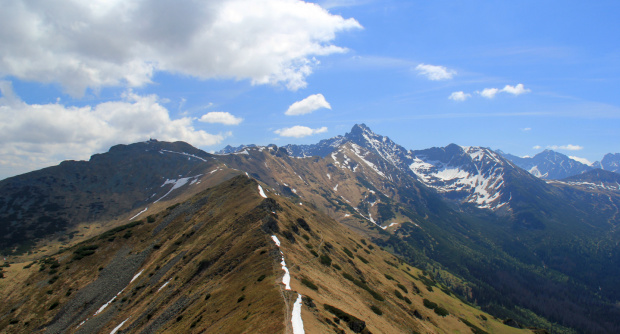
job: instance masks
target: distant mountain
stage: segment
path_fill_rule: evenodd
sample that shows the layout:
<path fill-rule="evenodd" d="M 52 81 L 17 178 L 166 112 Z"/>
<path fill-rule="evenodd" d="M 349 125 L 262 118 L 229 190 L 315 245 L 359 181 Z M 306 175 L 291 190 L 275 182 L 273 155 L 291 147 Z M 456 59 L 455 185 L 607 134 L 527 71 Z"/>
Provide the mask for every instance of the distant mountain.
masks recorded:
<path fill-rule="evenodd" d="M 595 162 L 593 166 L 597 168 L 600 168 L 604 170 L 611 171 L 616 173 L 620 173 L 620 153 L 616 153 L 614 154 L 608 153 L 610 154 L 606 154 L 600 162 Z"/>
<path fill-rule="evenodd" d="M 233 147 L 229 145 L 228 145 L 219 151 L 215 152 L 217 154 L 228 154 L 238 152 L 243 150 L 244 149 L 249 148 L 256 147 L 256 145 L 252 144 L 248 145 L 241 145 L 237 147 Z"/>
<path fill-rule="evenodd" d="M 451 144 L 443 148 L 433 148 L 424 150 L 412 151 L 414 160 L 410 166 L 411 170 L 417 175 L 422 182 L 451 198 L 464 202 L 473 204 L 480 208 L 498 209 L 509 203 L 512 198 L 511 192 L 505 191 L 509 181 L 505 177 L 506 173 L 521 174 L 520 176 L 528 179 L 527 175 L 522 174 L 513 164 L 488 148 L 476 147 L 463 147 Z"/>
<path fill-rule="evenodd" d="M 504 181 L 503 175 L 507 170 L 522 177 L 529 178 L 508 161 L 489 149 L 478 147 L 462 147 L 452 144 L 444 148 L 433 148 L 424 150 L 410 151 L 395 143 L 388 137 L 376 134 L 364 124 L 357 124 L 345 135 L 322 141 L 317 145 L 303 145 L 307 152 L 317 152 L 320 147 L 323 157 L 338 151 L 336 144 L 352 143 L 353 154 L 391 180 L 398 180 L 403 173 L 412 176 L 425 185 L 436 190 L 446 198 L 462 203 L 471 203 L 480 208 L 497 210 L 507 204 L 511 198 L 510 192 L 503 191 L 507 185 Z M 300 146 L 288 145 L 288 151 L 292 153 L 301 151 Z M 305 155 L 290 154 L 301 158 Z M 338 164 L 342 163 L 332 156 Z M 362 150 L 369 153 L 361 153 Z"/>
<path fill-rule="evenodd" d="M 532 157 L 519 157 L 499 151 L 500 154 L 521 168 L 526 170 L 535 176 L 544 179 L 549 179 L 556 180 L 583 173 L 592 169 L 592 167 L 577 161 L 563 154 L 550 150 L 546 150 Z"/>

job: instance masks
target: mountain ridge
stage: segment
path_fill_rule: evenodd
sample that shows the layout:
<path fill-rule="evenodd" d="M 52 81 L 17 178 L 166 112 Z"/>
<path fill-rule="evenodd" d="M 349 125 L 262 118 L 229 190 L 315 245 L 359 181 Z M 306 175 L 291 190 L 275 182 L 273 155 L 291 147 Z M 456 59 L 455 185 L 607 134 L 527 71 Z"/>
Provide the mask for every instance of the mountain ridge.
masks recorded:
<path fill-rule="evenodd" d="M 314 208 L 371 241 L 430 273 L 446 287 L 496 315 L 543 327 L 550 328 L 548 320 L 518 310 L 533 310 L 550 319 L 584 331 L 612 332 L 619 325 L 608 319 L 614 319 L 613 299 L 619 295 L 615 265 L 619 256 L 615 247 L 617 216 L 620 194 L 609 189 L 592 189 L 567 182 L 554 182 L 538 179 L 487 148 L 451 146 L 434 149 L 441 154 L 425 152 L 414 155 L 386 137 L 375 134 L 367 127 L 358 125 L 348 134 L 349 138 L 323 157 L 295 157 L 282 147 L 246 147 L 241 151 L 224 155 L 214 155 L 181 147 L 146 151 L 144 142 L 130 157 L 139 157 L 138 152 L 154 159 L 148 164 L 138 164 L 135 169 L 119 169 L 117 173 L 143 173 L 145 166 L 159 166 L 165 161 L 175 168 L 153 169 L 154 182 L 149 188 L 159 190 L 156 196 L 142 188 L 132 196 L 135 207 L 124 209 L 118 217 L 126 222 L 148 216 L 180 203 L 207 188 L 239 176 L 258 180 L 267 195 L 282 196 L 299 208 Z M 499 199 L 509 198 L 509 203 L 494 210 L 479 207 L 465 200 L 481 182 L 463 188 L 459 183 L 476 177 L 502 187 L 493 190 Z M 408 162 L 417 160 L 430 166 L 429 178 L 438 173 L 451 171 L 451 186 L 458 185 L 463 193 L 439 191 L 412 170 Z M 96 234 L 93 222 L 83 222 L 92 234 L 76 237 L 65 248 Z M 118 220 L 96 226 L 104 230 L 123 225 Z M 115 188 L 115 182 L 100 177 L 102 187 Z M 192 174 L 180 173 L 189 161 Z M 128 145 L 111 150 L 121 153 Z M 562 305 L 560 312 L 550 305 Z M 584 308 L 583 299 L 588 301 L 588 309 Z M 171 174 L 156 175 L 160 170 Z M 41 255 L 31 254 L 29 259 Z"/>

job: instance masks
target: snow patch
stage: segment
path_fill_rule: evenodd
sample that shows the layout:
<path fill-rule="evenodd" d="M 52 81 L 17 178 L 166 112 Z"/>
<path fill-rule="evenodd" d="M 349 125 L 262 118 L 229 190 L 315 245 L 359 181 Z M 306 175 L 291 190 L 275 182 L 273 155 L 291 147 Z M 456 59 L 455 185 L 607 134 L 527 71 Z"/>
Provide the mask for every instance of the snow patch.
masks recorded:
<path fill-rule="evenodd" d="M 286 291 L 287 290 L 291 290 L 290 284 L 290 280 L 291 280 L 290 274 L 285 262 L 284 255 L 281 251 L 282 259 L 281 263 L 282 269 L 285 273 L 283 277 L 282 278 L 282 282 L 285 286 Z"/>
<path fill-rule="evenodd" d="M 171 279 L 169 280 L 162 285 L 157 291 L 158 292 L 159 292 L 170 283 Z"/>
<path fill-rule="evenodd" d="M 302 299 L 302 295 L 298 293 L 298 297 L 293 306 L 292 314 L 292 318 L 291 320 L 294 334 L 305 334 L 304 328 L 303 327 L 303 323 L 301 315 Z"/>
<path fill-rule="evenodd" d="M 122 322 L 109 333 L 111 334 L 115 334 L 125 323 L 126 322 L 130 319 L 130 317 L 128 318 Z"/>
<path fill-rule="evenodd" d="M 183 152 L 178 152 L 166 150 L 163 149 L 159 151 L 161 152 L 159 153 L 163 154 L 163 152 L 178 154 L 188 156 L 188 157 L 197 159 L 202 161 L 207 162 L 207 160 L 203 158 L 199 157 L 195 155 Z"/>
<path fill-rule="evenodd" d="M 264 198 L 268 198 L 263 190 L 264 189 L 260 186 L 262 185 L 258 185 L 258 188 L 260 196 Z"/>
<path fill-rule="evenodd" d="M 338 186 L 338 184 L 333 188 L 334 192 L 337 192 Z"/>
<path fill-rule="evenodd" d="M 398 223 L 392 223 L 388 226 L 381 226 L 382 229 L 386 230 L 387 228 L 400 224 Z M 414 225 L 418 226 L 417 224 Z"/>
<path fill-rule="evenodd" d="M 280 251 L 280 253 L 282 257 L 281 263 L 282 269 L 285 273 L 282 278 L 282 282 L 285 286 L 286 291 L 287 290 L 291 290 L 290 283 L 291 278 L 290 275 L 289 271 L 286 265 L 284 255 L 282 251 Z M 280 248 L 281 243 L 277 237 L 278 236 L 272 235 L 271 237 L 275 244 Z"/>
<path fill-rule="evenodd" d="M 134 216 L 129 219 L 129 221 L 132 221 L 133 220 L 140 215 L 148 210 L 148 207 L 147 207 L 141 211 Z"/>
<path fill-rule="evenodd" d="M 164 182 L 160 188 L 163 187 L 168 184 L 173 184 L 173 187 L 165 194 L 157 200 L 153 202 L 156 203 L 160 201 L 168 195 L 174 190 L 183 186 L 193 179 L 197 179 L 199 177 L 203 175 L 201 174 L 195 176 L 183 178 L 176 179 L 172 179 L 172 180 L 168 179 Z"/>

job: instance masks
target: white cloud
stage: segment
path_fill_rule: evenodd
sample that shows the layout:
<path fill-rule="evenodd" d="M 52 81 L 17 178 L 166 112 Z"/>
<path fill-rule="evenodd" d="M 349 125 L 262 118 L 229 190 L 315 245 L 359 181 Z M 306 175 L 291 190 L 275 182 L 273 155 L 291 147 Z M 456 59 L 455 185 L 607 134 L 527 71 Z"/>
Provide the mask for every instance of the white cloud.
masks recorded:
<path fill-rule="evenodd" d="M 482 91 L 477 91 L 478 94 L 486 98 L 492 99 L 499 93 L 506 93 L 511 94 L 516 96 L 527 93 L 532 91 L 529 89 L 525 89 L 523 84 L 517 84 L 516 86 L 506 85 L 503 89 L 493 88 L 486 88 Z"/>
<path fill-rule="evenodd" d="M 273 132 L 283 137 L 291 137 L 300 138 L 316 134 L 323 133 L 327 132 L 327 127 L 323 127 L 315 129 L 303 126 L 292 126 L 294 127 L 279 129 Z"/>
<path fill-rule="evenodd" d="M 306 87 L 306 79 L 318 62 L 315 57 L 345 52 L 346 49 L 332 44 L 338 32 L 363 28 L 356 20 L 331 14 L 319 5 L 296 0 L 206 0 L 152 1 L 130 0 L 121 1 L 99 0 L 86 1 L 58 0 L 52 2 L 44 1 L 33 4 L 22 1 L 4 1 L 0 13 L 0 31 L 9 32 L 0 34 L 0 76 L 12 76 L 24 80 L 49 83 L 60 83 L 66 91 L 75 96 L 81 96 L 86 88 L 98 89 L 105 86 L 139 86 L 150 83 L 156 71 L 165 71 L 203 79 L 218 78 L 249 79 L 254 84 L 283 84 L 291 90 Z"/>
<path fill-rule="evenodd" d="M 520 129 L 525 132 L 528 132 L 532 130 L 532 128 L 528 127 Z"/>
<path fill-rule="evenodd" d="M 464 101 L 470 97 L 471 97 L 471 94 L 467 93 L 465 93 L 462 91 L 456 91 L 458 92 L 453 92 L 449 97 L 449 99 L 456 101 Z"/>
<path fill-rule="evenodd" d="M 525 89 L 523 84 L 518 84 L 515 86 L 506 85 L 501 91 L 504 92 L 518 96 L 519 95 L 530 92 L 532 90 L 528 89 Z"/>
<path fill-rule="evenodd" d="M 418 64 L 415 69 L 422 75 L 426 76 L 430 80 L 434 81 L 452 79 L 453 75 L 455 75 L 456 71 L 448 69 L 444 66 L 440 66 L 424 64 Z"/>
<path fill-rule="evenodd" d="M 536 150 L 542 149 L 542 146 L 538 145 L 537 145 L 532 148 Z"/>
<path fill-rule="evenodd" d="M 562 145 L 560 146 L 556 145 L 552 145 L 546 147 L 553 150 L 564 150 L 573 151 L 582 150 L 583 148 L 582 146 L 569 144 L 567 145 Z"/>
<path fill-rule="evenodd" d="M 217 123 L 227 125 L 236 125 L 240 124 L 243 120 L 243 118 L 236 117 L 228 112 L 214 111 L 203 115 L 199 120 L 200 122 L 211 123 Z"/>
<path fill-rule="evenodd" d="M 160 99 L 156 95 L 141 96 L 128 92 L 121 101 L 107 102 L 92 106 L 72 107 L 59 104 L 29 105 L 13 93 L 10 83 L 0 81 L 0 90 L 3 95 L 0 99 L 0 171 L 0 177 L 8 176 L 56 164 L 65 159 L 85 160 L 95 153 L 105 151 L 113 145 L 121 143 L 131 143 L 152 138 L 168 141 L 184 141 L 197 146 L 213 145 L 219 143 L 230 134 L 211 134 L 193 127 L 193 119 L 188 117 L 171 119 L 168 110 L 160 104 Z"/>
<path fill-rule="evenodd" d="M 315 94 L 310 96 L 300 101 L 298 101 L 292 104 L 285 113 L 287 115 L 302 115 L 310 113 L 318 109 L 323 108 L 331 109 L 331 107 L 322 94 Z"/>
<path fill-rule="evenodd" d="M 497 88 L 485 88 L 482 92 L 478 92 L 480 95 L 486 98 L 491 99 L 495 97 L 495 96 L 499 91 L 499 89 Z"/>
<path fill-rule="evenodd" d="M 589 166 L 593 165 L 591 164 L 593 163 L 588 160 L 587 159 L 574 156 L 570 156 L 568 157 L 576 161 L 584 164 Z"/>

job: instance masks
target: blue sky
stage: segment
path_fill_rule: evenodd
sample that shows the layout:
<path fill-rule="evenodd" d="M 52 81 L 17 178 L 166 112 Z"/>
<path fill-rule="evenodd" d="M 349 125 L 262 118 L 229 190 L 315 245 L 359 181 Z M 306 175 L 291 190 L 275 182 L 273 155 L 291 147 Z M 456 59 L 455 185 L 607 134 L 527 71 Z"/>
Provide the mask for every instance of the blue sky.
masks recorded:
<path fill-rule="evenodd" d="M 107 150 L 111 145 L 152 139 L 183 140 L 210 152 L 228 145 L 312 143 L 347 132 L 356 123 L 362 123 L 409 149 L 420 149 L 452 143 L 489 147 L 522 156 L 533 155 L 547 148 L 594 162 L 607 153 L 620 152 L 620 22 L 620 4 L 616 1 L 518 1 L 401 1 L 343 0 L 307 2 L 292 0 L 273 0 L 163 1 L 97 0 L 81 4 L 73 1 L 0 1 L 0 44 L 0 179 L 55 164 L 66 159 L 80 160 Z"/>

